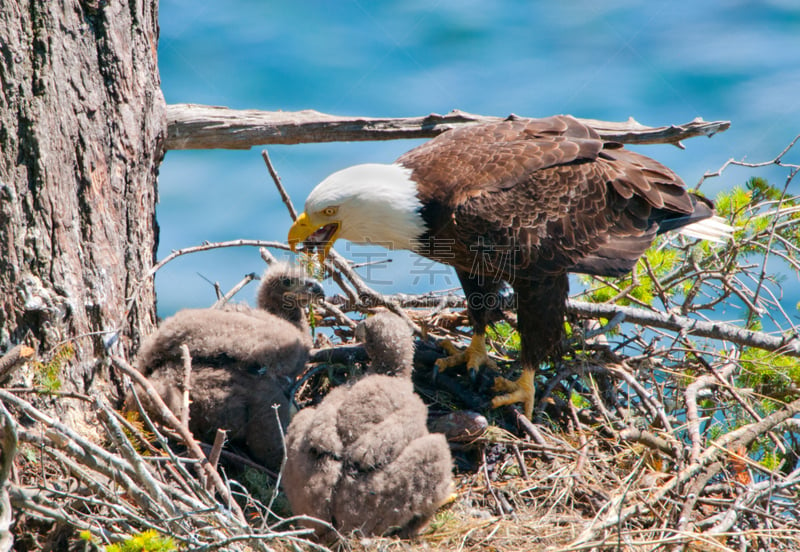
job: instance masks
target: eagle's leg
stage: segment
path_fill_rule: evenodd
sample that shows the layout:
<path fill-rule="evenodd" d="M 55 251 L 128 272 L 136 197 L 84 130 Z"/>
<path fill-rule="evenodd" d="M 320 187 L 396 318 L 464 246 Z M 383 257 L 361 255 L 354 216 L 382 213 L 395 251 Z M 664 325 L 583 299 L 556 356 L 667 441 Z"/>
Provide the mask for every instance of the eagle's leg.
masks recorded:
<path fill-rule="evenodd" d="M 489 316 L 492 309 L 497 309 L 499 304 L 498 292 L 502 281 L 493 277 L 475 274 L 471 272 L 456 269 L 456 273 L 459 279 L 467 299 L 468 312 L 473 328 L 473 335 L 469 346 L 463 351 L 458 351 L 450 341 L 444 340 L 441 344 L 449 356 L 436 361 L 436 367 L 435 374 L 455 366 L 466 364 L 472 380 L 476 381 L 478 371 L 483 365 L 497 370 L 496 362 L 490 358 L 486 346 L 486 330 L 489 320 Z"/>
<path fill-rule="evenodd" d="M 521 375 L 515 382 L 502 377 L 495 378 L 494 389 L 502 394 L 495 397 L 492 402 L 493 407 L 517 403 L 522 403 L 526 417 L 532 417 L 535 395 L 535 379 L 536 369 L 541 362 L 560 354 L 564 328 L 564 318 L 565 304 L 568 294 L 568 279 L 566 273 L 542 276 L 536 279 L 514 281 L 514 286 L 517 311 L 517 327 L 521 341 L 520 359 L 523 370 Z"/>

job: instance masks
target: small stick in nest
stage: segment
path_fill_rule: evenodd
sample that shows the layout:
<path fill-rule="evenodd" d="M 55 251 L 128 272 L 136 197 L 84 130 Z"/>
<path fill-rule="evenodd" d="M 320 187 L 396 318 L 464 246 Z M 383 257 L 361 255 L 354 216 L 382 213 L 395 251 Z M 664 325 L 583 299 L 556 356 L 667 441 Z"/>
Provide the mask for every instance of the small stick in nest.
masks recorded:
<path fill-rule="evenodd" d="M 189 428 L 190 406 L 191 378 L 192 364 L 192 360 L 188 346 L 184 343 L 180 345 L 181 356 L 184 370 L 182 384 L 182 399 L 180 417 L 180 421 L 183 426 Z"/>

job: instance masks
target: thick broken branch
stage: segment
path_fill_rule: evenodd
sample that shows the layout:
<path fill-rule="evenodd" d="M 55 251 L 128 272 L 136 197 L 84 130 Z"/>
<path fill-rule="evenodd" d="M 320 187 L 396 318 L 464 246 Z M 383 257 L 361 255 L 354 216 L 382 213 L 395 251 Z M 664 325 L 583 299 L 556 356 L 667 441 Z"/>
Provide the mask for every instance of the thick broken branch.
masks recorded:
<path fill-rule="evenodd" d="M 248 110 L 235 110 L 224 107 L 189 104 L 167 105 L 168 134 L 165 149 L 246 149 L 260 145 L 426 138 L 430 138 L 458 126 L 500 121 L 504 118 L 476 115 L 456 110 L 444 115 L 433 113 L 424 117 L 382 118 L 337 116 L 310 110 L 295 112 Z M 584 119 L 583 122 L 594 128 L 606 139 L 626 143 L 669 143 L 680 145 L 680 141 L 695 136 L 709 136 L 728 129 L 731 123 L 725 121 L 706 122 L 699 118 L 682 125 L 655 127 L 644 126 L 631 118 L 625 122 L 610 122 Z"/>

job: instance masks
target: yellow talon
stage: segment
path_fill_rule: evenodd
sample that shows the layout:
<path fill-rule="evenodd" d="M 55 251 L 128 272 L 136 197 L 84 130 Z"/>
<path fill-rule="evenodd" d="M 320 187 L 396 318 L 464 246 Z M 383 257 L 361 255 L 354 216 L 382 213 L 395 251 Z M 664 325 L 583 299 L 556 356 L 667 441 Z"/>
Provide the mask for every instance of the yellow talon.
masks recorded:
<path fill-rule="evenodd" d="M 450 356 L 454 356 L 459 354 L 458 350 L 452 342 L 452 341 L 448 339 L 443 339 L 440 343 L 441 348 L 445 350 L 446 353 Z M 443 359 L 438 359 L 437 362 L 440 360 L 445 360 Z"/>
<path fill-rule="evenodd" d="M 511 381 L 502 377 L 496 377 L 494 384 L 494 390 L 504 393 L 497 396 L 492 399 L 492 408 L 496 408 L 500 406 L 518 403 L 523 403 L 524 413 L 529 420 L 532 417 L 534 404 L 535 392 L 534 381 L 535 371 L 526 369 L 522 373 L 520 377 L 517 381 Z"/>
<path fill-rule="evenodd" d="M 458 351 L 452 343 L 448 340 L 443 340 L 440 344 L 449 356 L 436 360 L 435 364 L 439 372 L 458 365 L 466 363 L 468 370 L 475 372 L 482 366 L 486 366 L 497 370 L 496 362 L 488 356 L 485 340 L 485 335 L 481 333 L 475 333 L 473 336 L 469 346 L 463 351 Z"/>

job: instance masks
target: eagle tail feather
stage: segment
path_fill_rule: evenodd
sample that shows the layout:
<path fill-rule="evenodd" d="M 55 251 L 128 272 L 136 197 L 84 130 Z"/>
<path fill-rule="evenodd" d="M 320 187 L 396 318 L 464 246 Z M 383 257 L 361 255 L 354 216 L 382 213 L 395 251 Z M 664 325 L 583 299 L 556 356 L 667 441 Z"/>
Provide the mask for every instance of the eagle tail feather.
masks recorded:
<path fill-rule="evenodd" d="M 724 243 L 731 239 L 734 229 L 722 218 L 718 216 L 714 216 L 683 226 L 678 231 L 682 234 L 694 238 L 710 241 L 716 243 Z"/>

